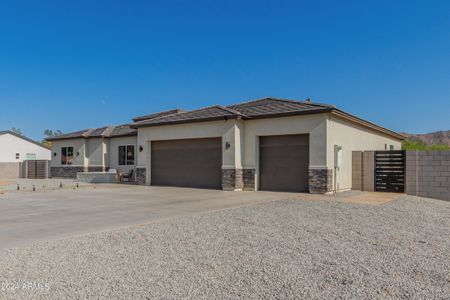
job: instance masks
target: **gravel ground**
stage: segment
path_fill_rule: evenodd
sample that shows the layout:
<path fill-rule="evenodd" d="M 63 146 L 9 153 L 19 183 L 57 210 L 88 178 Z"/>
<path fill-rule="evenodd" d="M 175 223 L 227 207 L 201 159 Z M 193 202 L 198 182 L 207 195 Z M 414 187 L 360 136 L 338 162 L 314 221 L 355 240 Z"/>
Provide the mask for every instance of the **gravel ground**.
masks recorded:
<path fill-rule="evenodd" d="M 390 298 L 413 299 L 450 299 L 450 202 L 405 196 L 399 199 L 380 206 L 361 205 L 331 201 L 285 200 L 181 218 L 119 230 L 80 236 L 68 239 L 36 244 L 29 247 L 0 250 L 0 281 L 2 288 L 0 298 L 133 298 L 201 298 L 206 299 L 229 298 L 259 299 L 266 298 L 326 298 L 381 299 Z M 19 284 L 19 289 L 12 291 L 12 283 Z"/>

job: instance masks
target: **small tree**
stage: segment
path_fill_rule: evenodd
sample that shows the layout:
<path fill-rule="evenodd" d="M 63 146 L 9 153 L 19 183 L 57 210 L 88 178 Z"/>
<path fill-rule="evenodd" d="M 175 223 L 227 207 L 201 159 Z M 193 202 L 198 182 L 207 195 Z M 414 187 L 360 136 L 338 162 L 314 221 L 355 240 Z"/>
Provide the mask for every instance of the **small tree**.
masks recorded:
<path fill-rule="evenodd" d="M 22 132 L 21 129 L 13 127 L 11 130 L 12 132 L 21 136 L 24 134 Z"/>
<path fill-rule="evenodd" d="M 60 135 L 62 134 L 61 130 L 56 130 L 54 131 L 50 129 L 46 129 L 44 132 L 44 136 L 45 135 L 48 137 Z"/>
<path fill-rule="evenodd" d="M 46 137 L 50 137 L 57 136 L 62 134 L 61 130 L 56 130 L 54 131 L 50 129 L 46 129 L 44 132 L 44 134 Z M 45 139 L 42 142 L 42 144 L 48 148 L 51 148 L 52 146 L 52 142 Z"/>

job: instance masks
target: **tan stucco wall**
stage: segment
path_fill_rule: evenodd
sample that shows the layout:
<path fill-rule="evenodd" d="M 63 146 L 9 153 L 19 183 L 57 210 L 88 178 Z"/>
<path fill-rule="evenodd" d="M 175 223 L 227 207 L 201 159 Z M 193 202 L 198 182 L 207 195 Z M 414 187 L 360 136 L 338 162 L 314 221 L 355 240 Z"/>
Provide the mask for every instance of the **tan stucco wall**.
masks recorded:
<path fill-rule="evenodd" d="M 326 166 L 326 141 L 327 115 L 323 114 L 317 115 L 310 115 L 242 121 L 243 120 L 215 121 L 153 127 L 139 128 L 138 133 L 138 147 L 143 145 L 144 151 L 138 154 L 138 166 L 146 167 L 147 172 L 146 176 L 147 180 L 147 184 L 150 184 L 150 154 L 151 156 L 150 145 L 151 141 L 164 140 L 197 138 L 222 137 L 223 155 L 222 168 L 254 168 L 258 171 L 258 151 L 259 147 L 258 136 L 292 134 L 309 134 L 311 147 L 310 152 L 310 163 L 312 167 L 322 167 Z M 225 149 L 225 142 L 230 143 L 230 149 Z"/>
<path fill-rule="evenodd" d="M 150 162 L 151 160 L 151 141 L 181 139 L 203 138 L 220 137 L 222 138 L 222 143 L 223 159 L 222 164 L 224 168 L 230 168 L 236 166 L 236 136 L 242 126 L 238 120 L 219 120 L 221 121 L 202 122 L 186 124 L 182 124 L 163 126 L 138 128 L 138 147 L 143 146 L 143 151 L 138 153 L 138 166 L 146 167 L 146 183 L 151 184 Z M 225 142 L 229 142 L 231 146 L 230 149 L 225 149 Z"/>
<path fill-rule="evenodd" d="M 104 167 L 105 165 L 105 160 L 104 153 L 105 151 L 104 146 L 104 142 L 103 138 L 89 138 L 87 141 L 86 153 L 88 162 L 88 166 L 93 167 Z"/>
<path fill-rule="evenodd" d="M 243 164 L 245 168 L 253 168 L 257 167 L 258 161 L 258 151 L 259 147 L 258 138 L 260 136 L 278 135 L 299 134 L 310 134 L 310 166 L 317 167 L 326 165 L 326 132 L 327 126 L 326 122 L 327 118 L 325 114 L 317 114 L 315 115 L 308 115 L 287 117 L 250 120 L 245 121 L 244 140 L 244 149 Z"/>
<path fill-rule="evenodd" d="M 324 168 L 326 165 L 326 159 L 327 153 L 326 149 L 327 125 L 327 114 L 316 114 L 314 115 L 307 115 L 286 117 L 250 120 L 245 120 L 245 128 L 243 136 L 243 168 L 256 169 L 255 187 L 257 188 L 259 184 L 259 136 L 299 134 L 309 134 L 310 146 L 309 154 L 310 168 Z"/>
<path fill-rule="evenodd" d="M 122 137 L 110 138 L 109 141 L 109 164 L 110 168 L 115 169 L 121 172 L 127 172 L 132 169 L 134 170 L 135 166 L 137 162 L 138 149 L 137 144 L 137 136 L 133 136 L 129 137 Z M 118 148 L 119 146 L 123 146 L 126 145 L 134 145 L 135 147 L 135 165 L 119 166 L 118 155 Z"/>
<path fill-rule="evenodd" d="M 395 150 L 401 149 L 401 141 L 395 139 L 353 123 L 341 119 L 330 115 L 328 123 L 327 156 L 327 165 L 329 169 L 333 169 L 334 174 L 334 145 L 342 146 L 342 164 L 337 173 L 337 190 L 342 190 L 351 189 L 352 185 L 352 151 L 385 150 L 385 146 L 386 144 L 389 150 L 389 145 L 393 145 Z"/>
<path fill-rule="evenodd" d="M 82 167 L 87 166 L 87 159 L 85 159 L 85 146 L 86 140 L 82 138 L 74 139 L 56 141 L 52 141 L 52 148 L 51 167 L 57 167 L 61 166 L 61 148 L 64 147 L 70 147 L 70 146 L 74 147 L 74 158 L 73 162 L 71 166 L 75 166 Z M 76 152 L 79 152 L 79 155 L 77 156 Z M 52 155 L 56 152 L 56 156 Z"/>
<path fill-rule="evenodd" d="M 56 152 L 57 156 L 52 156 L 51 166 L 57 167 L 61 165 L 61 147 L 73 146 L 75 155 L 77 151 L 81 154 L 75 158 L 72 166 L 99 167 L 111 168 L 126 172 L 127 171 L 134 168 L 136 166 L 118 166 L 118 145 L 135 145 L 135 151 L 138 152 L 137 145 L 137 136 L 132 136 L 130 137 L 103 138 L 75 139 L 71 139 L 52 142 L 52 152 Z M 135 153 L 135 165 L 137 161 L 137 153 Z"/>

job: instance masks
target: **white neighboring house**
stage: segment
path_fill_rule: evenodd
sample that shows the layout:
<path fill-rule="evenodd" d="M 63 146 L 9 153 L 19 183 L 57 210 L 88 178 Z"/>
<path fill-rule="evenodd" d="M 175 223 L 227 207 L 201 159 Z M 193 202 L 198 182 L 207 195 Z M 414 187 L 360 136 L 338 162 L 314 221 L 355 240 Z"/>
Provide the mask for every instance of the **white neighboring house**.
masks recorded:
<path fill-rule="evenodd" d="M 11 131 L 0 131 L 0 178 L 19 178 L 21 173 L 21 163 L 26 160 L 51 160 L 51 150 L 39 143 L 26 137 L 22 136 Z"/>

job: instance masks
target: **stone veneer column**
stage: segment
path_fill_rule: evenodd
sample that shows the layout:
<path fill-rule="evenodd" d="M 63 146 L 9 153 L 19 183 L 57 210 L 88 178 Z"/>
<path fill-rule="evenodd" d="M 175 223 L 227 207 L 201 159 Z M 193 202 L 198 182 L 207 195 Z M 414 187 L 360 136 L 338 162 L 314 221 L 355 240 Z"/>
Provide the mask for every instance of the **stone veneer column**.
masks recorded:
<path fill-rule="evenodd" d="M 146 168 L 144 167 L 137 167 L 136 170 L 136 181 L 138 185 L 146 185 Z"/>
<path fill-rule="evenodd" d="M 313 194 L 324 194 L 332 191 L 333 183 L 332 185 L 333 171 L 334 170 L 325 168 L 321 169 L 311 168 L 309 170 L 309 192 Z"/>
<path fill-rule="evenodd" d="M 223 168 L 222 171 L 222 190 L 234 191 L 238 190 L 253 191 L 255 190 L 255 169 L 227 169 Z"/>
<path fill-rule="evenodd" d="M 223 168 L 222 171 L 222 189 L 224 190 L 233 191 L 238 190 L 242 190 L 244 185 L 243 180 L 243 170 L 241 169 L 233 169 Z"/>
<path fill-rule="evenodd" d="M 255 169 L 243 169 L 243 190 L 248 191 L 255 191 L 256 187 L 255 186 L 255 179 L 256 173 Z"/>

